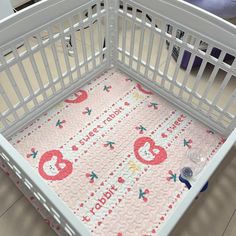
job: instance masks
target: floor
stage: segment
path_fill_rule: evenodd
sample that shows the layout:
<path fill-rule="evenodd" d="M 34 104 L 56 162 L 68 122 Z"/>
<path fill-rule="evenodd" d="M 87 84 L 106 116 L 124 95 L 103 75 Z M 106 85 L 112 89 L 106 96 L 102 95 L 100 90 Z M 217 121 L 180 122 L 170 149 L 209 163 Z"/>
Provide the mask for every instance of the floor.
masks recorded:
<path fill-rule="evenodd" d="M 208 190 L 200 195 L 198 199 L 194 201 L 183 217 L 172 232 L 170 236 L 232 236 L 236 235 L 236 180 L 235 176 L 236 170 L 236 147 L 233 147 L 226 157 L 222 165 L 217 170 L 211 178 Z M 56 235 L 42 218 L 30 204 L 22 194 L 8 178 L 5 174 L 0 171 L 0 235 L 13 236 L 51 236 Z M 172 59 L 171 64 L 174 70 L 175 63 Z M 160 63 L 164 65 L 165 59 Z"/>

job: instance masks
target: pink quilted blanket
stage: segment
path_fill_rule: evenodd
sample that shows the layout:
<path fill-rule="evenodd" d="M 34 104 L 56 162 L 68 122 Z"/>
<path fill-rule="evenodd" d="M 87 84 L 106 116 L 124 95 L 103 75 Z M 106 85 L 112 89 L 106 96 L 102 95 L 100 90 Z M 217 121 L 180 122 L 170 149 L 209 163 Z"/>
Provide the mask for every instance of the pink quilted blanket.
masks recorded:
<path fill-rule="evenodd" d="M 178 178 L 187 150 L 192 148 L 199 149 L 209 160 L 224 141 L 220 136 L 170 104 L 144 87 L 120 72 L 114 70 L 110 70 L 94 80 L 60 103 L 13 137 L 10 141 L 35 170 L 68 206 L 86 225 L 93 235 L 129 236 L 156 234 L 160 227 L 174 210 L 175 205 L 182 200 L 184 192 L 188 191 Z"/>

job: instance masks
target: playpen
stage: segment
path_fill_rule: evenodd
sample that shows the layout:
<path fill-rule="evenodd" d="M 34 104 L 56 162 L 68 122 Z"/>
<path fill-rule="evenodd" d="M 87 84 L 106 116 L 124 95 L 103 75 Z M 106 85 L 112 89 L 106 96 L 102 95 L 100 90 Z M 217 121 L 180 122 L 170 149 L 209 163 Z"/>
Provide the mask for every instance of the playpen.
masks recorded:
<path fill-rule="evenodd" d="M 193 200 L 236 141 L 236 60 L 236 27 L 207 12 L 182 1 L 174 0 L 134 0 L 49 0 L 44 0 L 0 22 L 0 132 L 0 146 L 1 166 L 11 177 L 59 235 L 109 235 L 142 235 L 168 235 Z M 156 112 L 166 106 L 172 111 L 176 119 L 170 129 L 155 136 L 146 135 L 145 142 L 141 139 L 133 145 L 141 143 L 155 146 L 159 153 L 164 153 L 158 163 L 142 160 L 139 148 L 130 153 L 137 155 L 128 164 L 133 171 L 128 177 L 124 171 L 123 177 L 119 176 L 117 186 L 111 185 L 103 187 L 105 182 L 101 182 L 97 189 L 107 191 L 101 196 L 96 189 L 88 199 L 95 194 L 97 202 L 99 198 L 103 205 L 111 200 L 111 208 L 103 215 L 100 204 L 91 209 L 74 211 L 67 201 L 73 201 L 64 195 L 55 184 L 71 173 L 65 172 L 55 181 L 41 170 L 37 171 L 37 167 L 26 159 L 38 156 L 38 150 L 32 147 L 30 155 L 23 151 L 28 142 L 42 143 L 47 137 L 41 136 L 34 138 L 33 129 L 40 129 L 43 122 L 50 121 L 48 116 L 66 109 L 74 109 L 66 98 L 73 93 L 75 97 L 83 96 L 83 91 L 92 89 L 97 77 L 105 79 L 116 76 L 110 87 L 105 85 L 103 89 L 106 93 L 112 88 L 121 89 L 123 82 L 119 84 L 119 79 L 126 82 L 139 83 L 132 88 L 135 92 L 133 96 L 113 112 L 109 118 L 103 118 L 103 127 L 117 118 L 126 108 L 135 103 L 135 110 L 147 102 L 138 103 L 138 99 L 157 99 L 161 105 L 160 109 L 156 103 L 150 103 L 147 107 L 155 108 L 151 112 Z M 201 142 L 195 149 L 209 142 L 213 143 L 217 140 L 216 147 L 202 169 L 195 177 L 190 190 L 185 190 L 181 183 L 177 184 L 183 188 L 183 195 L 176 194 L 179 203 L 168 205 L 166 212 L 159 212 L 157 218 L 148 211 L 142 215 L 150 223 L 147 227 L 140 228 L 136 210 L 132 212 L 127 204 L 126 214 L 111 213 L 117 211 L 116 206 L 126 200 L 121 200 L 121 194 L 132 195 L 132 187 L 122 190 L 122 186 L 129 182 L 140 169 L 147 172 L 153 168 L 164 168 L 166 150 L 156 145 L 169 146 L 161 138 L 165 139 L 175 129 L 181 126 L 185 117 L 189 117 L 189 125 L 194 120 L 196 133 L 205 130 Z M 137 197 L 147 204 L 151 203 L 146 196 L 152 197 L 155 192 L 140 188 Z M 82 173 L 91 179 L 91 190 L 95 185 L 98 177 L 93 170 L 92 174 Z M 186 69 L 181 69 L 182 57 L 187 51 L 189 58 Z M 91 139 L 98 136 L 102 125 L 98 125 L 89 134 Z M 150 112 L 154 117 L 147 125 L 154 126 L 162 118 Z M 74 152 L 81 148 L 86 141 L 80 139 L 72 148 Z M 55 126 L 62 131 L 64 125 L 70 122 L 58 119 Z M 177 181 L 178 174 L 169 170 L 170 180 Z M 66 189 L 68 193 L 80 196 L 80 192 L 73 193 L 74 186 Z M 171 203 L 172 192 L 164 189 L 162 194 L 167 194 Z M 184 140 L 184 146 L 191 149 L 191 140 Z M 178 58 L 172 59 L 174 48 L 178 48 Z M 103 221 L 107 216 L 109 224 L 115 230 L 109 229 Z M 114 143 L 110 141 L 103 146 L 113 149 Z M 90 115 L 91 109 L 86 106 L 83 115 Z M 94 99 L 94 104 L 103 96 L 99 92 Z M 142 134 L 146 129 L 140 126 L 135 128 Z M 50 158 L 50 153 L 46 152 L 40 158 Z M 140 112 L 131 117 L 130 126 Z M 122 223 L 127 216 L 130 221 L 129 225 Z M 114 203 L 115 195 L 119 195 L 118 203 Z M 196 59 L 200 60 L 197 67 L 193 66 Z M 82 123 L 86 123 L 87 116 L 83 116 Z M 54 139 L 64 136 L 56 133 Z M 140 177 L 135 176 L 133 181 L 139 181 Z M 167 160 L 171 159 L 169 154 L 167 149 Z M 70 110 L 72 115 L 78 110 Z M 58 155 L 55 149 L 52 155 Z M 184 127 L 178 132 L 185 132 Z M 20 152 L 17 145 L 22 145 Z M 93 125 L 93 121 L 85 127 Z M 126 230 L 132 228 L 133 221 L 134 230 Z M 217 54 L 212 52 L 217 48 Z M 90 186 L 85 193 L 90 192 Z M 217 138 L 212 137 L 216 132 Z M 64 161 L 65 166 L 70 162 Z M 99 214 L 94 211 L 99 209 Z M 159 97 L 153 97 L 156 93 Z M 63 195 L 63 201 L 59 195 Z"/>

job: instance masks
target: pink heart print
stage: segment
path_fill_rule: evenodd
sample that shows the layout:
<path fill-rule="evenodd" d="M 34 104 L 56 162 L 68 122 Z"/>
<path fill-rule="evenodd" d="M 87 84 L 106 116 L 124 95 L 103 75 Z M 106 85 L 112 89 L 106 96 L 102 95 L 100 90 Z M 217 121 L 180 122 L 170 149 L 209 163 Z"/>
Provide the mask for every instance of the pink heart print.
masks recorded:
<path fill-rule="evenodd" d="M 75 98 L 73 99 L 66 99 L 65 102 L 68 103 L 80 103 L 87 99 L 88 95 L 86 91 L 82 90 L 80 90 L 74 94 Z"/>
<path fill-rule="evenodd" d="M 134 144 L 134 152 L 135 156 L 141 163 L 149 165 L 156 165 L 162 163 L 167 158 L 167 154 L 165 149 L 163 147 L 156 145 L 154 140 L 148 137 L 142 137 L 138 139 L 137 139 Z"/>
<path fill-rule="evenodd" d="M 39 163 L 39 169 L 38 167 L 39 173 L 44 179 L 49 180 L 53 180 L 53 181 L 57 180 L 61 180 L 65 178 L 71 174 L 73 169 L 72 163 L 69 160 L 63 159 L 63 156 L 61 152 L 57 150 L 50 150 L 52 151 L 45 152 L 42 156 Z"/>

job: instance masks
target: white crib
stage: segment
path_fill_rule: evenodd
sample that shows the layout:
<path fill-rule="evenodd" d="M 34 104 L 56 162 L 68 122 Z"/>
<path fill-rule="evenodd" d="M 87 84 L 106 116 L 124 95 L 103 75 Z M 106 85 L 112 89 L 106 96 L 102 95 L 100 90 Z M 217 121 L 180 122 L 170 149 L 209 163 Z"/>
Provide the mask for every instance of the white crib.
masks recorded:
<path fill-rule="evenodd" d="M 47 185 L 27 162 L 7 140 L 38 117 L 97 76 L 114 67 L 163 97 L 177 107 L 224 136 L 226 140 L 208 165 L 204 168 L 185 198 L 176 208 L 173 213 L 157 232 L 161 236 L 168 235 L 193 200 L 236 141 L 236 89 L 234 81 L 236 76 L 236 27 L 217 17 L 191 5 L 178 0 L 88 0 L 44 0 L 0 22 L 0 133 L 0 155 L 3 160 L 30 192 L 34 193 L 44 207 L 46 212 L 63 228 L 65 235 L 90 235 L 89 230 L 85 226 Z M 187 82 L 197 57 L 202 59 L 192 85 Z M 179 53 L 174 72 L 170 72 L 169 67 L 174 47 L 179 47 Z M 199 91 L 199 86 L 206 66 L 211 66 L 211 72 L 203 90 Z M 224 73 L 223 81 L 218 81 L 219 85 L 216 93 L 209 98 L 208 95 L 219 73 Z M 185 51 L 189 51 L 190 55 L 187 68 L 183 71 L 180 67 Z M 165 56 L 165 64 L 161 63 L 163 51 L 168 43 L 168 52 Z M 178 74 L 181 69 L 184 74 L 182 80 L 178 82 Z M 225 91 L 226 86 L 231 86 L 231 94 Z M 39 86 L 34 86 L 31 74 Z M 147 52 L 143 50 L 145 42 L 148 46 Z M 218 55 L 212 53 L 213 49 L 218 49 Z M 45 52 L 50 48 L 50 56 Z M 90 39 L 87 43 L 85 35 Z M 168 24 L 173 30 L 168 30 Z M 222 103 L 222 97 L 227 101 Z M 154 51 L 154 45 L 158 44 Z"/>

